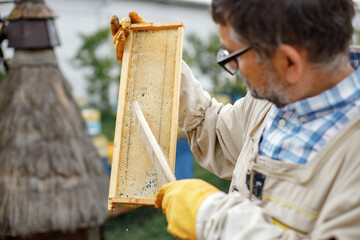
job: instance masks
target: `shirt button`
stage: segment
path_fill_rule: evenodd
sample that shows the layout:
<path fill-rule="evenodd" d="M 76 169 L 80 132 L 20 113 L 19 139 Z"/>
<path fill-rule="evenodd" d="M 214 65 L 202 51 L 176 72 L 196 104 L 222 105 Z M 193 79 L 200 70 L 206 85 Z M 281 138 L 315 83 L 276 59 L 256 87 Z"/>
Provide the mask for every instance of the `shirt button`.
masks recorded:
<path fill-rule="evenodd" d="M 279 127 L 284 127 L 286 124 L 286 120 L 284 119 L 280 119 L 278 123 Z"/>

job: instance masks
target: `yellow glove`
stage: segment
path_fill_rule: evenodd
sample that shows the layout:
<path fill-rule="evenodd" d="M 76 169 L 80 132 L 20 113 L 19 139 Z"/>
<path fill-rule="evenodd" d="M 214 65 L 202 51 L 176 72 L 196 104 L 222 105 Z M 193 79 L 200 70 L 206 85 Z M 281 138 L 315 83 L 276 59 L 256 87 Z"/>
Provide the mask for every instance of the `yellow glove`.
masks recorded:
<path fill-rule="evenodd" d="M 196 231 L 195 229 L 197 212 L 203 200 L 211 194 L 220 191 L 219 189 L 200 179 L 184 179 L 164 185 L 155 196 L 155 208 L 161 208 L 166 217 L 168 224 L 167 231 L 176 237 L 183 239 L 196 239 Z"/>
<path fill-rule="evenodd" d="M 124 47 L 126 41 L 126 37 L 127 37 L 130 31 L 130 27 L 132 23 L 146 23 L 147 21 L 141 17 L 134 11 L 133 11 L 128 14 L 130 18 L 126 18 L 124 17 L 119 21 L 118 17 L 115 15 L 113 15 L 110 22 L 110 26 L 111 32 L 113 36 L 113 41 L 116 51 L 117 58 L 119 62 L 122 62 Z"/>

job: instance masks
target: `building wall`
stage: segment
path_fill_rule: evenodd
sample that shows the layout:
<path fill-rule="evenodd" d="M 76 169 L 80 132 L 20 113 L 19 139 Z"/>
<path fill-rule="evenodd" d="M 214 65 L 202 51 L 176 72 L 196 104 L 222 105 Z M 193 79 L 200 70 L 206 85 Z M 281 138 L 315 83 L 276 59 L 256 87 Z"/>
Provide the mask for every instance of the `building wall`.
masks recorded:
<path fill-rule="evenodd" d="M 61 46 L 56 48 L 56 51 L 60 67 L 73 88 L 73 93 L 76 98 L 86 98 L 85 82 L 84 75 L 87 73 L 82 69 L 76 68 L 71 61 L 81 44 L 79 34 L 90 34 L 101 28 L 108 27 L 112 15 L 116 14 L 120 17 L 127 16 L 129 12 L 135 10 L 143 17 L 149 21 L 156 22 L 162 22 L 183 21 L 185 28 L 185 39 L 188 34 L 194 32 L 205 39 L 209 33 L 218 31 L 211 18 L 209 7 L 210 0 L 154 0 L 150 1 L 130 0 L 45 0 L 46 3 L 58 16 L 55 22 L 61 43 Z M 15 5 L 10 4 L 1 4 L 0 13 L 1 17 L 7 16 Z M 110 41 L 108 46 L 105 50 L 104 54 L 109 54 L 116 58 L 113 46 Z M 354 26 L 360 30 L 360 16 L 358 13 L 354 20 Z M 8 58 L 12 58 L 13 50 L 7 49 L 4 54 Z M 205 89 L 211 87 L 205 82 Z M 201 4 L 191 4 L 191 2 L 201 2 Z M 3 49 L 6 48 L 6 42 L 4 42 Z M 184 41 L 184 48 L 186 48 L 186 41 Z M 360 2 L 360 0 L 356 0 L 355 2 Z"/>
<path fill-rule="evenodd" d="M 58 16 L 55 22 L 62 46 L 56 47 L 56 52 L 61 69 L 73 88 L 73 93 L 76 98 L 82 98 L 86 97 L 85 82 L 84 75 L 87 73 L 82 69 L 76 68 L 71 61 L 75 54 L 81 43 L 79 34 L 90 34 L 100 29 L 108 26 L 112 15 L 116 14 L 119 18 L 127 16 L 130 11 L 137 11 L 139 15 L 152 22 L 164 22 L 183 21 L 185 28 L 184 35 L 195 32 L 205 38 L 211 32 L 216 31 L 216 27 L 211 18 L 208 5 L 204 4 L 168 4 L 163 1 L 111 0 L 44 0 L 48 7 L 55 12 Z M 14 4 L 2 4 L 0 10 L 1 17 L 7 16 L 13 8 Z M 116 58 L 111 41 L 103 54 L 109 54 Z M 5 54 L 7 58 L 11 58 L 12 54 L 12 50 L 7 50 Z M 186 41 L 183 46 L 186 47 Z"/>

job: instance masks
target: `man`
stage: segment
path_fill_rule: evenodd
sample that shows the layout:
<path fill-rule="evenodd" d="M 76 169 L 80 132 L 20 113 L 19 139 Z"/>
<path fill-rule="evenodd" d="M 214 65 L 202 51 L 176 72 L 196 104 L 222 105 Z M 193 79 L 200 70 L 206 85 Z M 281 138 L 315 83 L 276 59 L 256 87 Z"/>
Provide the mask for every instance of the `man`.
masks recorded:
<path fill-rule="evenodd" d="M 360 70 L 356 71 L 350 65 L 348 48 L 352 35 L 353 1 L 346 0 L 212 0 L 212 17 L 219 25 L 219 32 L 223 48 L 218 55 L 218 61 L 229 73 L 243 75 L 250 93 L 234 104 L 223 106 L 203 91 L 187 66 L 183 64 L 179 124 L 187 133 L 192 151 L 201 165 L 218 176 L 232 179 L 229 194 L 222 193 L 212 186 L 200 180 L 183 180 L 168 184 L 161 188 L 156 197 L 156 206 L 162 209 L 168 221 L 168 231 L 177 237 L 187 239 L 360 239 L 360 152 L 358 145 L 360 138 Z"/>
<path fill-rule="evenodd" d="M 347 0 L 212 0 L 212 17 L 219 25 L 219 32 L 223 48 L 218 52 L 218 63 L 231 74 L 239 74 L 245 79 L 249 93 L 233 105 L 222 105 L 202 90 L 200 83 L 195 79 L 187 65 L 183 63 L 180 101 L 179 124 L 187 134 L 191 148 L 198 162 L 204 167 L 220 177 L 232 179 L 228 195 L 201 180 L 192 179 L 176 181 L 163 186 L 155 197 L 155 206 L 162 209 L 168 221 L 168 231 L 178 238 L 187 239 L 360 239 L 360 150 L 358 146 L 360 139 L 360 70 L 354 70 L 349 61 L 349 46 L 352 34 L 353 1 Z"/>

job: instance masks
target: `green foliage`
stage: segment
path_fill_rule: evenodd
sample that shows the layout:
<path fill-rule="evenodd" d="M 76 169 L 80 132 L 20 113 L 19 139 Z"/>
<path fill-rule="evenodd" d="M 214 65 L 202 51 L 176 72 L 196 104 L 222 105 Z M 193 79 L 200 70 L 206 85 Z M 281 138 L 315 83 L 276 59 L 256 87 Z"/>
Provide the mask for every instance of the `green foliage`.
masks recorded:
<path fill-rule="evenodd" d="M 354 29 L 353 38 L 353 44 L 358 45 L 360 45 L 360 30 L 358 29 Z"/>
<path fill-rule="evenodd" d="M 6 73 L 4 70 L 3 72 L 1 68 L 0 71 L 0 83 L 5 79 Z"/>
<path fill-rule="evenodd" d="M 115 126 L 116 122 L 116 118 L 115 114 L 111 111 L 103 111 L 101 115 L 102 134 L 104 134 L 110 142 L 114 140 Z"/>
<path fill-rule="evenodd" d="M 5 66 L 4 67 L 4 62 L 1 62 L 0 60 L 0 83 L 4 80 L 7 74 Z M 9 68 L 9 61 L 6 61 L 6 62 Z"/>
<path fill-rule="evenodd" d="M 110 28 L 106 28 L 89 35 L 81 34 L 80 35 L 82 42 L 81 46 L 76 53 L 73 59 L 78 67 L 82 67 L 88 70 L 88 74 L 86 74 L 87 85 L 86 88 L 89 100 L 89 105 L 97 108 L 103 111 L 111 111 L 111 107 L 109 99 L 109 87 L 111 82 L 114 82 L 119 78 L 111 76 L 117 60 L 112 56 L 99 51 L 101 50 L 106 49 L 110 34 Z"/>
<path fill-rule="evenodd" d="M 219 38 L 217 33 L 210 34 L 208 38 L 204 40 L 194 33 L 187 35 L 186 40 L 189 46 L 183 51 L 183 58 L 186 63 L 194 70 L 206 78 L 211 80 L 213 84 L 213 93 L 223 93 L 228 94 L 231 96 L 244 96 L 246 93 L 246 87 L 242 80 L 236 76 L 232 76 L 229 74 L 218 65 L 216 61 L 216 56 L 218 51 L 221 47 Z"/>
<path fill-rule="evenodd" d="M 129 239 L 134 240 L 140 240 L 144 239 L 149 240 L 163 240 L 177 239 L 167 232 L 167 224 L 165 216 L 160 209 L 158 210 L 152 207 L 140 207 L 135 209 L 128 213 L 111 218 L 107 220 L 104 226 L 104 230 L 105 240 Z"/>

